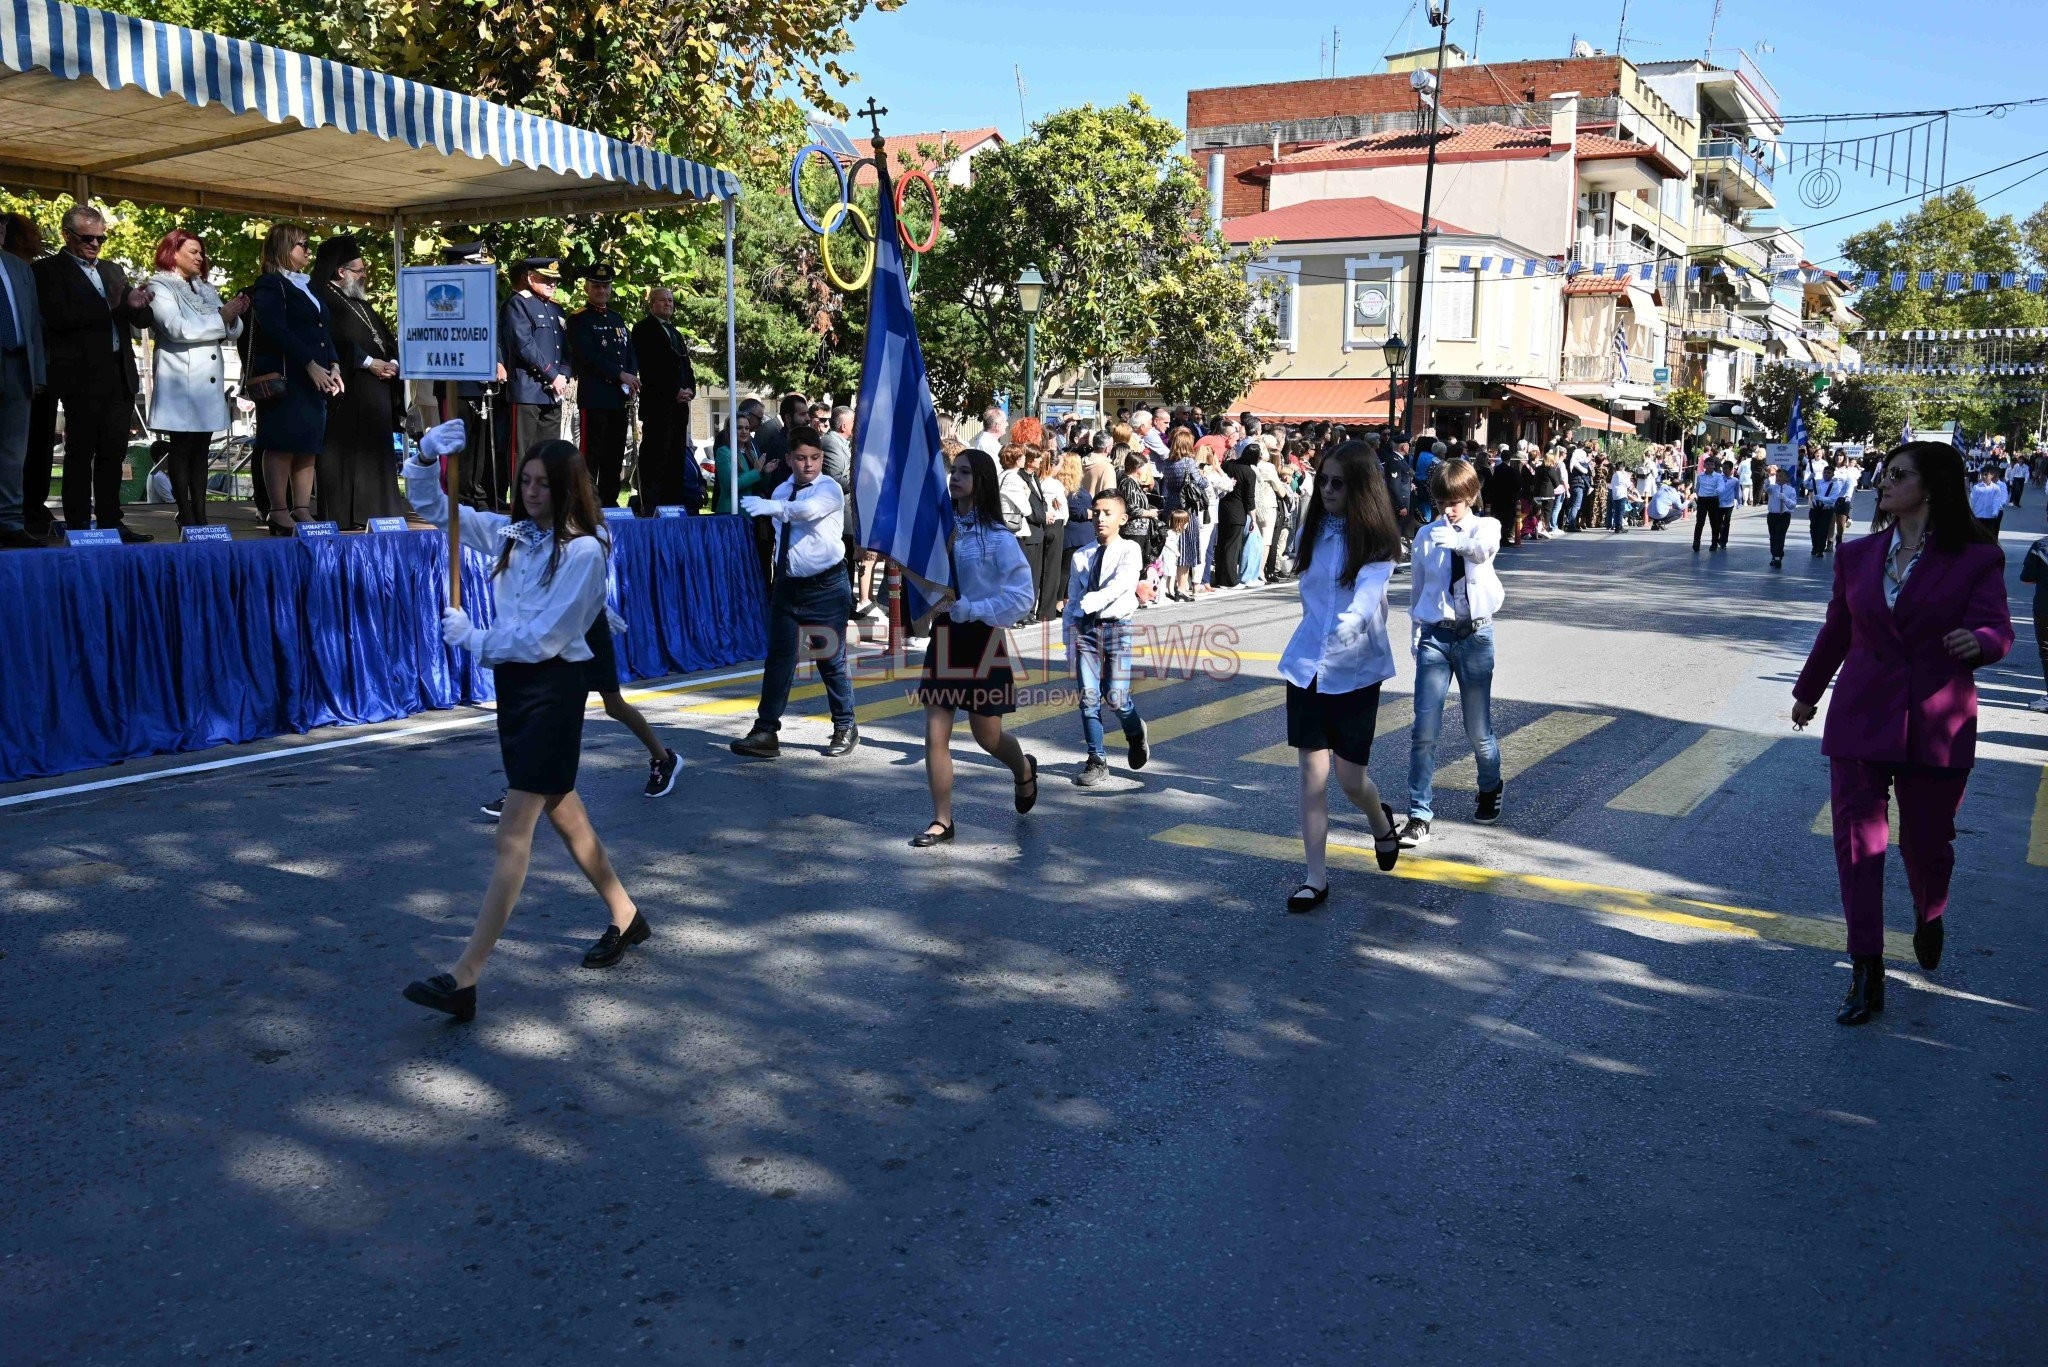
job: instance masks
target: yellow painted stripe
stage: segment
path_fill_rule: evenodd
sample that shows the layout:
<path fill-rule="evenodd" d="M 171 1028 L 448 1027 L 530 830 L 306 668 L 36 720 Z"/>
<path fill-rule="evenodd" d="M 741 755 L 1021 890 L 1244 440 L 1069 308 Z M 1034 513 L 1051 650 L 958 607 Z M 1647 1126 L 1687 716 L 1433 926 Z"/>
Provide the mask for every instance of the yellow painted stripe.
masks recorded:
<path fill-rule="evenodd" d="M 1606 805 L 1611 809 L 1671 817 L 1686 817 L 1744 767 L 1761 757 L 1777 740 L 1773 737 L 1720 729 L 1711 730 Z"/>
<path fill-rule="evenodd" d="M 1569 746 L 1592 735 L 1613 722 L 1612 716 L 1559 709 L 1548 713 L 1500 738 L 1502 780 L 1509 781 Z M 1477 791 L 1477 765 L 1475 757 L 1467 756 L 1438 771 L 1435 787 L 1452 790 Z"/>
<path fill-rule="evenodd" d="M 2048 766 L 2044 766 L 2033 809 L 2028 856 L 2029 865 L 2048 867 Z"/>
<path fill-rule="evenodd" d="M 918 675 L 914 674 L 893 682 L 895 686 L 889 696 L 856 706 L 856 724 L 864 724 L 921 712 L 923 707 L 916 697 Z M 1006 729 L 1014 729 L 1057 717 L 1078 715 L 1078 708 L 1071 700 L 1059 703 L 1040 703 L 1020 708 L 1005 718 Z M 1182 678 L 1140 678 L 1133 680 L 1132 692 L 1135 696 L 1187 681 Z M 965 730 L 970 723 L 963 712 L 956 722 L 956 730 Z M 1153 723 L 1155 738 L 1157 723 Z"/>
<path fill-rule="evenodd" d="M 1532 874 L 1509 872 L 1463 862 L 1419 857 L 1405 851 L 1391 876 L 1462 890 L 1560 906 L 1595 914 L 1684 926 L 1740 937 L 1761 939 L 1842 953 L 1847 948 L 1843 923 Z M 1299 839 L 1197 824 L 1184 824 L 1159 833 L 1153 839 L 1170 844 L 1294 863 L 1303 857 Z M 1372 848 L 1331 842 L 1327 859 L 1331 866 L 1379 872 Z M 1909 934 L 1887 933 L 1887 956 L 1905 961 L 1914 958 Z"/>
<path fill-rule="evenodd" d="M 1413 723 L 1413 700 L 1405 697 L 1382 702 L 1376 722 L 1376 738 L 1408 729 Z M 1240 757 L 1242 761 L 1292 769 L 1298 767 L 1298 751 L 1283 742 Z"/>
<path fill-rule="evenodd" d="M 1811 834 L 1832 838 L 1833 831 L 1831 802 L 1824 802 L 1810 827 Z M 1895 846 L 1899 840 L 1898 810 L 1895 803 L 1888 806 L 1888 822 L 1891 842 Z"/>
<path fill-rule="evenodd" d="M 1260 687 L 1241 692 L 1210 703 L 1154 719 L 1148 718 L 1149 743 L 1155 747 L 1172 740 L 1281 706 L 1285 703 L 1285 687 Z M 1127 744 L 1120 730 L 1114 730 L 1107 739 L 1109 744 L 1121 747 Z"/>

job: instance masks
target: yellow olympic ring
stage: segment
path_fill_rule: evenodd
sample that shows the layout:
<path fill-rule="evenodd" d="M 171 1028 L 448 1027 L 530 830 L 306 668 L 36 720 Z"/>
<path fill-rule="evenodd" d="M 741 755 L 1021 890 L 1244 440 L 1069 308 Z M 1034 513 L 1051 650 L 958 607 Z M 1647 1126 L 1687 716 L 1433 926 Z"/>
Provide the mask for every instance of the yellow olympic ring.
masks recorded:
<path fill-rule="evenodd" d="M 820 237 L 822 267 L 828 282 L 841 291 L 847 293 L 855 292 L 865 287 L 872 276 L 877 254 L 874 228 L 861 209 L 848 201 L 841 201 L 829 210 L 824 221 L 824 232 Z M 834 266 L 830 246 L 834 232 L 842 216 L 852 217 L 868 247 L 867 257 L 857 277 L 851 281 L 841 278 Z"/>

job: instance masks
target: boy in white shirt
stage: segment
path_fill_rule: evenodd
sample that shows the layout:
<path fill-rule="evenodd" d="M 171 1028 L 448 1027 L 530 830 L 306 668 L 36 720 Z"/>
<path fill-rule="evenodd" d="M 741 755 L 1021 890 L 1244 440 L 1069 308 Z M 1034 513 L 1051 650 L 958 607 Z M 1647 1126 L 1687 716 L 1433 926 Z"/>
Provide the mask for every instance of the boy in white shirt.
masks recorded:
<path fill-rule="evenodd" d="M 2000 531 L 2003 509 L 2011 502 L 2007 486 L 2000 478 L 1996 463 L 1988 461 L 1980 468 L 1978 482 L 1969 487 L 1968 496 L 1973 516 L 1995 541 Z"/>
<path fill-rule="evenodd" d="M 1127 740 L 1129 767 L 1142 770 L 1149 758 L 1147 729 L 1131 694 L 1132 661 L 1128 624 L 1139 607 L 1137 590 L 1143 573 L 1143 548 L 1120 534 L 1129 516 L 1124 499 L 1114 491 L 1102 491 L 1092 503 L 1096 543 L 1075 552 L 1071 558 L 1064 618 L 1069 654 L 1075 668 L 1084 741 L 1089 755 L 1081 773 L 1073 781 L 1080 787 L 1096 787 L 1109 776 L 1101 709 L 1105 703 L 1117 716 Z"/>
<path fill-rule="evenodd" d="M 1697 477 L 1695 485 L 1696 506 L 1695 535 L 1692 549 L 1696 553 L 1700 552 L 1703 535 L 1711 526 L 1716 528 L 1714 541 L 1718 545 L 1719 537 L 1717 522 L 1722 478 L 1717 460 L 1710 456 Z"/>
<path fill-rule="evenodd" d="M 1813 500 L 1809 515 L 1813 558 L 1825 556 L 1832 549 L 1838 530 L 1837 524 L 1851 493 L 1847 481 L 1837 477 L 1835 465 L 1827 464 L 1813 490 Z"/>

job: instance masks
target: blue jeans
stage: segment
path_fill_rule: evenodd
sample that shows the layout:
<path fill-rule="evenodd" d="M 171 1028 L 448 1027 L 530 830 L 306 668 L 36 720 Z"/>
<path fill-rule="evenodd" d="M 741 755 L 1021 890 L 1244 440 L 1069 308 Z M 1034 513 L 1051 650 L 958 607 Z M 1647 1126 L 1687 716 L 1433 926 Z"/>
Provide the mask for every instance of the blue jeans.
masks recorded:
<path fill-rule="evenodd" d="M 854 725 L 853 687 L 846 663 L 846 626 L 852 614 L 852 588 L 843 562 L 814 576 L 778 576 L 771 591 L 768 627 L 768 654 L 764 668 L 761 699 L 755 730 L 775 733 L 785 709 L 801 644 L 824 678 L 834 727 Z M 817 628 L 809 645 L 800 641 L 805 627 Z M 816 638 L 820 631 L 830 633 L 820 649 Z"/>
<path fill-rule="evenodd" d="M 1566 525 L 1574 529 L 1579 526 L 1582 510 L 1589 490 L 1573 487 L 1568 494 L 1568 512 L 1565 519 Z"/>
<path fill-rule="evenodd" d="M 1491 719 L 1490 699 L 1494 662 L 1494 636 L 1490 623 L 1462 634 L 1453 624 L 1423 624 L 1416 649 L 1415 708 L 1409 771 L 1409 817 L 1432 820 L 1433 779 L 1445 705 L 1453 674 L 1457 681 L 1466 732 L 1476 756 L 1480 791 L 1491 791 L 1501 786 L 1500 750 Z"/>
<path fill-rule="evenodd" d="M 1105 735 L 1100 713 L 1104 701 L 1117 716 L 1127 739 L 1137 737 L 1140 719 L 1131 696 L 1131 654 L 1128 622 L 1103 622 L 1093 628 L 1076 627 L 1073 652 L 1080 693 L 1080 709 L 1085 744 L 1090 758 L 1106 760 Z"/>

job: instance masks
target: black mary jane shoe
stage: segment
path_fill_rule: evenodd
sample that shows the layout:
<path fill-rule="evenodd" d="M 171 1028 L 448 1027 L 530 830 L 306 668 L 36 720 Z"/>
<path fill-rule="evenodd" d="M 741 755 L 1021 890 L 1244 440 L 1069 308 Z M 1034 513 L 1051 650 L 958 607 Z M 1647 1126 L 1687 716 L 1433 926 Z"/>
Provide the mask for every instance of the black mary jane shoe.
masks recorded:
<path fill-rule="evenodd" d="M 910 840 L 909 844 L 914 848 L 928 848 L 935 845 L 953 841 L 955 836 L 954 825 L 932 821 L 928 827 Z"/>
<path fill-rule="evenodd" d="M 451 1015 L 459 1022 L 473 1021 L 476 1011 L 476 986 L 458 987 L 452 975 L 443 973 L 424 980 L 411 982 L 402 991 L 408 1001 Z"/>
<path fill-rule="evenodd" d="M 1374 848 L 1377 865 L 1381 871 L 1392 871 L 1396 866 L 1401 850 L 1399 829 L 1394 820 L 1394 815 L 1390 805 L 1382 803 L 1382 808 L 1391 832 L 1386 837 L 1374 836 Z"/>
<path fill-rule="evenodd" d="M 621 960 L 626 949 L 645 942 L 651 936 L 651 928 L 637 910 L 633 920 L 623 932 L 616 926 L 608 926 L 601 937 L 585 954 L 582 965 L 588 968 L 603 968 L 612 966 Z"/>
<path fill-rule="evenodd" d="M 1945 940 L 1944 917 L 1936 917 L 1916 925 L 1913 938 L 1917 961 L 1923 969 L 1931 971 L 1937 968 L 1941 959 Z"/>
<path fill-rule="evenodd" d="M 1310 912 L 1321 906 L 1327 899 L 1329 891 L 1327 883 L 1319 888 L 1305 882 L 1287 899 L 1287 912 L 1296 914 Z"/>
<path fill-rule="evenodd" d="M 1864 1024 L 1883 1011 L 1885 973 L 1882 955 L 1852 956 L 1853 970 L 1852 984 L 1836 1017 L 1838 1025 L 1851 1026 Z"/>
<path fill-rule="evenodd" d="M 1035 805 L 1038 797 L 1037 763 L 1034 756 L 1026 755 L 1029 774 L 1028 778 L 1016 781 L 1015 808 L 1019 814 L 1029 813 Z"/>

